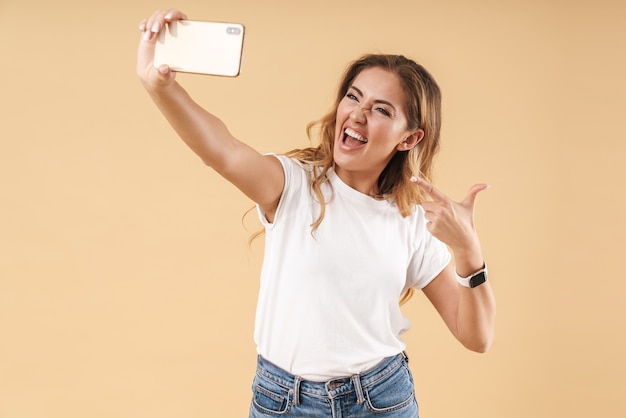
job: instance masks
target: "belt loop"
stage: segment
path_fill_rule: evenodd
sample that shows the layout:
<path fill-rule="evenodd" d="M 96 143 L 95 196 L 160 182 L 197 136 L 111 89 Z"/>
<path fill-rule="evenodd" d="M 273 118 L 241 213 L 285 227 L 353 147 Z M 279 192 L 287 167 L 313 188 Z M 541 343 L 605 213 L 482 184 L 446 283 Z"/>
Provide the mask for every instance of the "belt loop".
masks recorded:
<path fill-rule="evenodd" d="M 296 406 L 300 406 L 300 388 L 302 379 L 298 376 L 295 376 L 294 383 L 294 393 L 293 398 L 295 407 Z"/>
<path fill-rule="evenodd" d="M 360 380 L 360 375 L 353 375 L 351 378 L 352 382 L 354 386 L 357 398 L 357 404 L 362 404 L 366 401 L 365 400 Z"/>
<path fill-rule="evenodd" d="M 403 354 L 404 359 L 406 362 L 407 363 L 409 362 L 409 358 L 406 352 L 407 351 L 402 351 L 402 356 Z"/>

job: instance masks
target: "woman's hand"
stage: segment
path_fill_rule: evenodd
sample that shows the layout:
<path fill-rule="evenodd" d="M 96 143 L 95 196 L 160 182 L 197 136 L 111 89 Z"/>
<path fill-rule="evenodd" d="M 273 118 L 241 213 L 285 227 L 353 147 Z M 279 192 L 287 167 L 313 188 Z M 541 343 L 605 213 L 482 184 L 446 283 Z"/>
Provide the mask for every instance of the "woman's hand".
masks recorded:
<path fill-rule="evenodd" d="M 433 304 L 455 337 L 466 347 L 477 352 L 485 352 L 491 345 L 494 337 L 495 321 L 495 299 L 489 281 L 475 288 L 459 286 L 456 282 L 453 269 L 462 277 L 466 277 L 478 271 L 485 265 L 479 240 L 474 225 L 474 207 L 477 194 L 489 186 L 485 184 L 477 184 L 472 186 L 462 202 L 453 201 L 427 181 L 417 178 L 411 178 L 415 183 L 431 197 L 432 201 L 423 202 L 428 230 L 437 238 L 448 245 L 454 253 L 455 265 L 450 265 L 443 270 L 437 278 L 424 288 L 424 293 Z"/>
<path fill-rule="evenodd" d="M 142 20 L 139 26 L 142 36 L 139 45 L 137 59 L 137 73 L 146 88 L 149 89 L 166 86 L 174 81 L 175 75 L 167 65 L 161 65 L 158 69 L 154 67 L 154 57 L 156 41 L 158 37 L 158 33 L 170 22 L 186 19 L 186 15 L 179 11 L 171 9 L 169 10 L 158 10 L 149 18 Z"/>
<path fill-rule="evenodd" d="M 457 273 L 462 274 L 465 266 L 460 264 L 469 264 L 466 268 L 470 270 L 468 274 L 480 269 L 483 263 L 479 240 L 474 225 L 474 207 L 477 194 L 489 186 L 485 184 L 477 184 L 472 186 L 462 202 L 455 202 L 424 179 L 414 177 L 410 179 L 415 183 L 431 197 L 433 201 L 426 201 L 421 204 L 424 210 L 428 229 L 435 237 L 449 246 L 457 259 L 457 267 L 461 267 Z"/>

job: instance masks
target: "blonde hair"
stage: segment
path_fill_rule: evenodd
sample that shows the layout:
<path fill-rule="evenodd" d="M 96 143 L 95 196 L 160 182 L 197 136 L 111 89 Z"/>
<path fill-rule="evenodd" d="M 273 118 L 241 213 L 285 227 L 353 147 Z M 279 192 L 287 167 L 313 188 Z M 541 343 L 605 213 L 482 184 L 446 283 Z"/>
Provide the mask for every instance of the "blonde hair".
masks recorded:
<path fill-rule="evenodd" d="M 420 143 L 411 150 L 396 152 L 378 179 L 378 192 L 395 202 L 402 216 L 408 216 L 416 205 L 424 199 L 423 192 L 410 181 L 411 176 L 417 175 L 431 182 L 433 160 L 439 150 L 439 142 L 441 123 L 441 92 L 434 79 L 426 69 L 412 60 L 400 55 L 380 55 L 370 54 L 362 57 L 349 65 L 339 86 L 335 102 L 331 111 L 319 120 L 311 123 L 307 127 L 308 139 L 313 140 L 313 130 L 319 126 L 319 146 L 289 151 L 286 155 L 314 167 L 311 187 L 321 206 L 319 216 L 311 226 L 313 231 L 317 228 L 324 218 L 326 203 L 320 187 L 326 180 L 327 173 L 334 165 L 333 152 L 337 107 L 360 72 L 367 68 L 378 67 L 392 72 L 398 76 L 406 95 L 407 130 L 423 129 L 424 136 Z"/>

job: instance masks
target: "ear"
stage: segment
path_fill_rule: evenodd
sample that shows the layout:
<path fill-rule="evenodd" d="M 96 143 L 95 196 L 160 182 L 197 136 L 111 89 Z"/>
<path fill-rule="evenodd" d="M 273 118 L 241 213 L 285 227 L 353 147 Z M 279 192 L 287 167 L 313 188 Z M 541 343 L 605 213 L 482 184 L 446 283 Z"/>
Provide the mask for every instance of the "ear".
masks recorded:
<path fill-rule="evenodd" d="M 412 149 L 419 144 L 424 137 L 424 132 L 421 128 L 417 130 L 412 132 L 401 142 L 397 146 L 397 151 L 407 151 Z"/>

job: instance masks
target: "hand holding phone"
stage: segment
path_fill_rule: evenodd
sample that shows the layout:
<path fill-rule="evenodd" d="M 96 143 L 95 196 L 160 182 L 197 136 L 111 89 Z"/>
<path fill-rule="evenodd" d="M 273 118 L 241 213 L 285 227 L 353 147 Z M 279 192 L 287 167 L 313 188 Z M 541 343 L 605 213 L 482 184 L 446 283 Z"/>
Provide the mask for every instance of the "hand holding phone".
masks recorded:
<path fill-rule="evenodd" d="M 154 58 L 154 65 L 157 69 L 160 65 L 166 64 L 174 71 L 234 77 L 240 73 L 244 34 L 244 26 L 239 23 L 213 22 L 185 20 L 177 20 L 168 23 L 160 32 L 157 39 Z"/>

